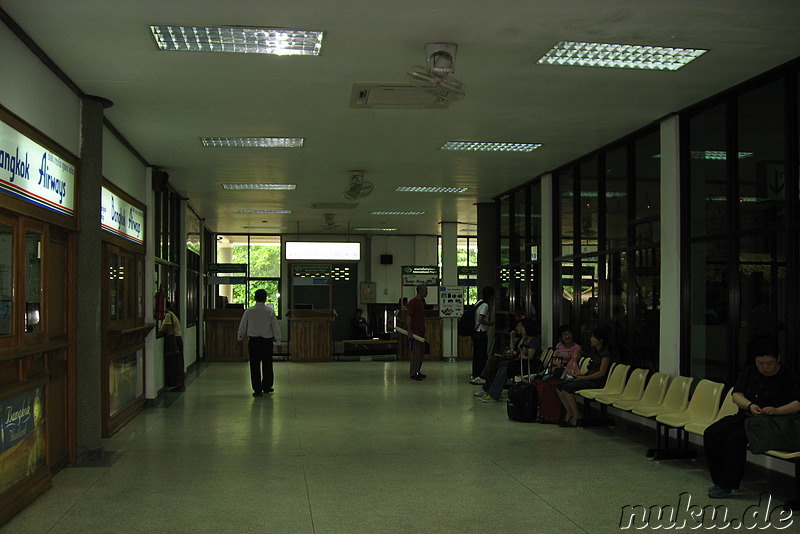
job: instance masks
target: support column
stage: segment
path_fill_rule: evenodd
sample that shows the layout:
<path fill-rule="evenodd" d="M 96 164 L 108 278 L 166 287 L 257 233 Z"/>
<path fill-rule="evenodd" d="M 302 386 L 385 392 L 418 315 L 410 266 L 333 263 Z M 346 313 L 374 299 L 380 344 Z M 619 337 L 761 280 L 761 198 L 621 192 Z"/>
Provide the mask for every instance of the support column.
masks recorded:
<path fill-rule="evenodd" d="M 457 237 L 458 226 L 457 222 L 441 222 L 442 270 L 442 278 L 439 286 L 452 287 L 458 285 L 457 261 Z M 458 345 L 457 318 L 442 318 L 442 358 L 454 362 L 458 357 Z"/>
<path fill-rule="evenodd" d="M 540 248 L 541 296 L 542 301 L 536 304 L 540 323 L 543 347 L 551 347 L 556 345 L 555 333 L 558 326 L 554 313 L 552 298 L 556 281 L 554 273 L 554 227 L 555 229 L 553 198 L 553 179 L 552 174 L 547 174 L 541 177 L 541 193 L 542 221 L 541 232 L 542 240 Z"/>
<path fill-rule="evenodd" d="M 478 274 L 477 278 L 478 290 L 478 298 L 481 298 L 482 290 L 485 286 L 493 286 L 496 291 L 496 295 L 500 295 L 499 286 L 500 281 L 497 267 L 500 263 L 499 246 L 498 240 L 499 234 L 497 211 L 497 203 L 492 202 L 488 203 L 477 203 L 478 241 Z M 495 326 L 490 326 L 488 333 L 488 353 L 492 354 L 494 348 Z M 494 318 L 495 303 L 491 302 L 490 307 L 490 317 Z"/>
<path fill-rule="evenodd" d="M 103 109 L 112 105 L 110 101 L 97 97 L 87 96 L 82 99 L 81 112 L 80 180 L 78 198 L 80 231 L 77 238 L 77 264 L 79 275 L 77 279 L 77 315 L 81 319 L 77 321 L 76 394 L 77 410 L 76 430 L 78 463 L 98 458 L 102 451 L 102 438 L 103 382 L 101 330 L 103 308 L 102 295 L 102 278 L 108 274 L 104 271 L 102 259 L 102 239 L 100 223 L 103 162 Z"/>
<path fill-rule="evenodd" d="M 661 155 L 660 160 L 661 170 L 661 265 L 660 269 L 661 281 L 660 314 L 659 371 L 676 376 L 680 374 L 680 300 L 681 290 L 680 193 L 679 120 L 678 116 L 672 116 L 661 123 L 660 131 Z"/>

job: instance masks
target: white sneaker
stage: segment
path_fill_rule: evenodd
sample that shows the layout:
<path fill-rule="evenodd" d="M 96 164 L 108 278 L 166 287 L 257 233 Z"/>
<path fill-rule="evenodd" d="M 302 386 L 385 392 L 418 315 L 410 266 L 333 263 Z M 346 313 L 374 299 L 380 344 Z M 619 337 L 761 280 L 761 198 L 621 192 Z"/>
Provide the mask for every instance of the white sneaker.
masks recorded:
<path fill-rule="evenodd" d="M 487 382 L 484 378 L 480 377 L 475 377 L 469 381 L 470 384 L 475 385 L 483 385 Z"/>
<path fill-rule="evenodd" d="M 473 393 L 473 396 L 479 398 L 486 394 L 485 393 L 483 390 L 478 390 L 477 392 Z"/>

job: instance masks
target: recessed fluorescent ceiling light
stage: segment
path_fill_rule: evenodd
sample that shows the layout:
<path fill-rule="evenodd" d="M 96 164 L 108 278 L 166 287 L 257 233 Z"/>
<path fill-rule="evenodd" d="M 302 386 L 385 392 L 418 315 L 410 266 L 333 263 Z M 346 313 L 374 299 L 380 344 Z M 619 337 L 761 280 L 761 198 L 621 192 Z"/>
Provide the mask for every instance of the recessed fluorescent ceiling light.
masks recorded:
<path fill-rule="evenodd" d="M 150 28 L 158 47 L 163 50 L 176 51 L 258 53 L 280 55 L 320 55 L 322 37 L 322 31 L 296 30 L 281 28 L 229 26 L 210 27 L 198 26 L 151 25 Z"/>
<path fill-rule="evenodd" d="M 272 137 L 201 137 L 201 143 L 206 147 L 233 148 L 298 148 L 303 146 L 304 138 Z"/>
<path fill-rule="evenodd" d="M 291 213 L 291 210 L 287 209 L 236 209 L 235 213 L 253 214 L 260 213 L 285 214 Z"/>
<path fill-rule="evenodd" d="M 530 152 L 543 145 L 539 143 L 520 143 L 498 142 L 478 142 L 450 141 L 441 146 L 441 150 L 466 151 L 517 152 Z"/>
<path fill-rule="evenodd" d="M 248 229 L 286 229 L 289 227 L 285 226 L 243 226 L 243 228 Z"/>
<path fill-rule="evenodd" d="M 460 193 L 468 190 L 468 187 L 436 187 L 414 186 L 398 186 L 395 191 L 402 192 L 413 192 L 436 193 Z"/>
<path fill-rule="evenodd" d="M 285 184 L 263 183 L 223 183 L 222 185 L 223 189 L 230 190 L 296 190 L 296 184 Z"/>
<path fill-rule="evenodd" d="M 714 150 L 710 151 L 691 151 L 691 159 L 708 160 L 727 160 L 727 155 L 726 151 L 717 151 Z M 738 159 L 743 159 L 755 156 L 753 152 L 738 152 Z"/>
<path fill-rule="evenodd" d="M 395 231 L 398 229 L 396 228 L 392 228 L 370 227 L 356 227 L 351 230 L 358 231 Z"/>
<path fill-rule="evenodd" d="M 421 215 L 425 213 L 425 211 L 394 211 L 391 210 L 387 211 L 374 211 L 370 212 L 370 215 Z"/>
<path fill-rule="evenodd" d="M 619 68 L 643 69 L 648 70 L 677 70 L 706 52 L 708 50 L 618 44 L 560 41 L 538 61 L 539 64 Z"/>

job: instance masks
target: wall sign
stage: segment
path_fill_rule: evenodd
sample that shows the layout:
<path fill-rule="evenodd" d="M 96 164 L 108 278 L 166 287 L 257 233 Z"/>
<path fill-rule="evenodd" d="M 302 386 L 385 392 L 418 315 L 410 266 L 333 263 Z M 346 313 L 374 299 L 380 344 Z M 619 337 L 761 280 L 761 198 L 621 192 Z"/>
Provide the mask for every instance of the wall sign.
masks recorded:
<path fill-rule="evenodd" d="M 24 200 L 63 215 L 75 216 L 75 167 L 69 163 L 19 132 L 4 122 L 0 121 L 0 190 Z"/>
<path fill-rule="evenodd" d="M 44 427 L 44 387 L 39 387 L 0 401 L 0 450 L 0 493 L 4 492 L 44 465 L 46 447 Z"/>
<path fill-rule="evenodd" d="M 113 234 L 124 238 L 140 245 L 144 243 L 144 212 L 124 200 L 104 187 L 102 189 L 101 214 L 101 228 L 106 231 Z"/>
<path fill-rule="evenodd" d="M 428 286 L 438 286 L 439 278 L 439 270 L 437 266 L 404 266 L 401 268 L 402 286 L 417 286 L 421 285 Z"/>

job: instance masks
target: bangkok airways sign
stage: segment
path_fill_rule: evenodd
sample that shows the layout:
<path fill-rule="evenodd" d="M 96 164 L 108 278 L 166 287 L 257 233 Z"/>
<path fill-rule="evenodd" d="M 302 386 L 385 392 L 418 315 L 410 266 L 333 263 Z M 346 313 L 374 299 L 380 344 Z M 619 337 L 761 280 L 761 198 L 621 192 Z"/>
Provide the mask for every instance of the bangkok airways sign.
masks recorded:
<path fill-rule="evenodd" d="M 0 190 L 19 198 L 63 215 L 75 216 L 75 167 L 71 164 L 22 134 L 0 120 Z"/>
<path fill-rule="evenodd" d="M 102 188 L 101 211 L 101 228 L 108 232 L 121 237 L 138 244 L 144 244 L 144 211 L 127 202 L 104 187 Z"/>

